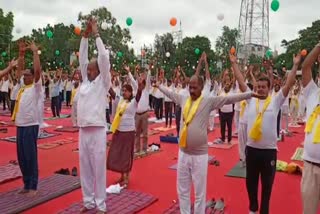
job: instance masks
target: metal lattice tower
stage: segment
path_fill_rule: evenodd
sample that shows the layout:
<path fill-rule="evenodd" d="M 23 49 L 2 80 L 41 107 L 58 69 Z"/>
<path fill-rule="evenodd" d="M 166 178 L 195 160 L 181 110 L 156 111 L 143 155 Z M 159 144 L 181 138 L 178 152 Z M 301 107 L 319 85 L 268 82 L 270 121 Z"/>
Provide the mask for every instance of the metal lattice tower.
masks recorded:
<path fill-rule="evenodd" d="M 182 43 L 183 36 L 182 29 L 182 25 L 180 20 L 180 26 L 179 24 L 180 29 L 177 31 L 173 31 L 172 34 L 174 41 L 177 45 L 180 43 Z"/>
<path fill-rule="evenodd" d="M 239 22 L 240 43 L 238 49 L 238 57 L 246 61 L 251 54 L 254 54 L 263 57 L 266 51 L 269 47 L 269 0 L 241 0 L 241 4 Z"/>

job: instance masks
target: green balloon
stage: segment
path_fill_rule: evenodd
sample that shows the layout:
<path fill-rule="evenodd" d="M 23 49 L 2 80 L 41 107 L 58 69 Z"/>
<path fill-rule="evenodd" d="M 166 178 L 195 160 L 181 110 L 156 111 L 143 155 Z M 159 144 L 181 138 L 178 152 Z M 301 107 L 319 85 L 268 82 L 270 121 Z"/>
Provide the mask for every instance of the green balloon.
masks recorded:
<path fill-rule="evenodd" d="M 198 48 L 195 49 L 195 54 L 198 55 L 200 54 L 200 49 Z"/>
<path fill-rule="evenodd" d="M 123 54 L 120 50 L 118 53 L 117 51 L 117 55 L 119 58 L 123 56 Z"/>
<path fill-rule="evenodd" d="M 133 22 L 132 18 L 130 17 L 129 16 L 126 20 L 126 24 L 129 26 L 131 26 Z"/>
<path fill-rule="evenodd" d="M 53 36 L 53 32 L 50 30 L 49 29 L 46 33 L 46 34 L 48 38 L 52 38 Z"/>
<path fill-rule="evenodd" d="M 272 57 L 272 51 L 270 49 L 266 51 L 266 57 L 268 58 Z"/>
<path fill-rule="evenodd" d="M 56 50 L 55 53 L 55 55 L 59 56 L 60 55 L 60 51 L 58 50 Z"/>
<path fill-rule="evenodd" d="M 4 51 L 4 53 L 3 51 L 1 55 L 3 56 L 1 57 L 6 57 L 7 55 L 8 54 Z"/>
<path fill-rule="evenodd" d="M 277 0 L 273 0 L 271 3 L 271 9 L 275 12 L 279 9 L 280 5 L 279 1 Z"/>

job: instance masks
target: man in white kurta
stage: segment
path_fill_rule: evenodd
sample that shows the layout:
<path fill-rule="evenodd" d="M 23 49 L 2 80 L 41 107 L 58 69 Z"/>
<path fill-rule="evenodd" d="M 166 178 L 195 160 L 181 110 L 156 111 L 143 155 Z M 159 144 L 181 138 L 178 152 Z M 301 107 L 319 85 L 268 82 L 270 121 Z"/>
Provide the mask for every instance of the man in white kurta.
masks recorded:
<path fill-rule="evenodd" d="M 83 196 L 84 206 L 82 210 L 84 212 L 97 207 L 99 213 L 106 213 L 106 206 L 105 202 L 106 198 L 106 128 L 105 96 L 106 97 L 111 85 L 111 81 L 109 55 L 109 51 L 105 49 L 105 47 L 97 31 L 96 23 L 92 24 L 93 33 L 96 39 L 96 44 L 98 51 L 98 57 L 97 61 L 89 63 L 88 58 L 88 38 L 83 37 L 80 46 L 80 57 L 79 59 L 82 77 L 83 81 L 80 87 L 79 92 L 77 111 L 78 126 L 80 127 L 79 134 L 80 175 Z"/>

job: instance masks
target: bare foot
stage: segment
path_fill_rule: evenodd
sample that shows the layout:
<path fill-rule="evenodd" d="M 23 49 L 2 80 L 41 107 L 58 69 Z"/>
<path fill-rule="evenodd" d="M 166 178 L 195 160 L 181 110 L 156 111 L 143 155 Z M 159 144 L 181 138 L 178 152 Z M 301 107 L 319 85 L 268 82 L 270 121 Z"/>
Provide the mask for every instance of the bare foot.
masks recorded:
<path fill-rule="evenodd" d="M 29 190 L 29 192 L 27 194 L 28 197 L 33 197 L 37 195 L 37 190 Z"/>
<path fill-rule="evenodd" d="M 21 190 L 16 193 L 19 194 L 25 194 L 29 193 L 29 190 L 23 189 L 21 189 Z"/>

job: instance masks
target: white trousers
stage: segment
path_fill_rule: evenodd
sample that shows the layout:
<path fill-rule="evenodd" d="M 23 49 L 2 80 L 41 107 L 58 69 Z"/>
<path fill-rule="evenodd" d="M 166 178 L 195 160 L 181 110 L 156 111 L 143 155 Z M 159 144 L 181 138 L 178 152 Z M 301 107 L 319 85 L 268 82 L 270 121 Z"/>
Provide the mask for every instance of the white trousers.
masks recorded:
<path fill-rule="evenodd" d="M 73 126 L 77 126 L 77 104 L 75 101 L 72 106 L 72 110 L 71 115 Z"/>
<path fill-rule="evenodd" d="M 209 130 L 214 130 L 215 120 L 216 110 L 214 110 L 210 113 L 209 118 Z"/>
<path fill-rule="evenodd" d="M 307 162 L 304 162 L 304 166 L 302 178 L 301 183 L 302 201 L 303 203 L 303 213 L 306 214 L 314 214 L 318 213 L 320 202 L 320 190 L 319 186 L 320 180 L 320 169 L 319 167 Z"/>
<path fill-rule="evenodd" d="M 239 152 L 239 156 L 242 161 L 245 161 L 245 151 L 247 140 L 247 124 L 245 123 L 239 123 L 238 135 L 238 139 L 239 143 L 238 146 Z"/>
<path fill-rule="evenodd" d="M 194 212 L 196 214 L 204 214 L 206 207 L 206 191 L 207 181 L 208 159 L 208 154 L 200 155 L 191 155 L 187 154 L 180 150 L 178 156 L 177 179 L 177 189 L 179 200 L 180 206 L 180 210 L 181 214 L 191 214 L 191 203 L 190 199 L 191 185 L 193 182 L 195 195 Z"/>
<path fill-rule="evenodd" d="M 235 129 L 238 134 L 239 131 L 239 125 L 240 111 L 236 110 L 235 111 L 234 121 L 235 125 Z"/>
<path fill-rule="evenodd" d="M 79 129 L 79 145 L 80 167 L 80 177 L 82 189 L 83 198 L 84 206 L 89 209 L 97 208 L 102 211 L 106 211 L 106 206 L 105 202 L 106 198 L 106 131 L 105 127 L 87 127 Z"/>

